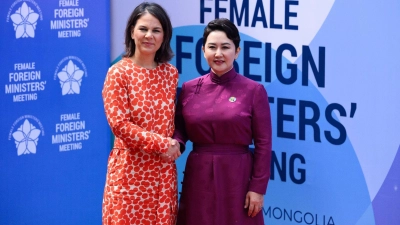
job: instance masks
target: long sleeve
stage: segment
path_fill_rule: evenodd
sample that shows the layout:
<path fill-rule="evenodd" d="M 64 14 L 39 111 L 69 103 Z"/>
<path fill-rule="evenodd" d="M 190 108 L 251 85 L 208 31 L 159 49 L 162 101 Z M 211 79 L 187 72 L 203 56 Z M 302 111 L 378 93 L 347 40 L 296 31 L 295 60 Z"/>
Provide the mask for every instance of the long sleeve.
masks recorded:
<path fill-rule="evenodd" d="M 267 93 L 263 85 L 258 85 L 255 91 L 254 96 L 253 106 L 252 121 L 252 130 L 255 148 L 254 153 L 254 160 L 252 176 L 250 183 L 249 190 L 261 194 L 265 194 L 268 183 L 270 177 L 270 173 L 272 140 L 272 136 L 271 121 L 270 110 Z"/>
<path fill-rule="evenodd" d="M 135 78 L 134 72 L 132 69 L 128 70 L 121 66 L 113 66 L 108 73 L 104 85 L 102 93 L 106 117 L 113 133 L 117 138 L 121 139 L 128 148 L 133 149 L 141 149 L 149 153 L 164 153 L 168 150 L 169 144 L 168 138 L 163 135 L 147 130 L 141 126 L 134 122 L 133 116 L 139 117 L 144 108 L 142 96 L 132 94 L 132 90 L 140 90 L 141 87 L 130 85 L 130 81 Z M 175 73 L 173 77 L 178 77 Z M 131 77 L 127 78 L 129 74 Z M 172 71 L 176 73 L 178 71 Z"/>
<path fill-rule="evenodd" d="M 185 125 L 185 120 L 184 120 L 182 112 L 183 108 L 183 100 L 185 96 L 185 83 L 184 83 L 181 90 L 178 101 L 175 116 L 175 130 L 172 138 L 176 139 L 180 144 L 181 152 L 184 152 L 188 138 Z"/>

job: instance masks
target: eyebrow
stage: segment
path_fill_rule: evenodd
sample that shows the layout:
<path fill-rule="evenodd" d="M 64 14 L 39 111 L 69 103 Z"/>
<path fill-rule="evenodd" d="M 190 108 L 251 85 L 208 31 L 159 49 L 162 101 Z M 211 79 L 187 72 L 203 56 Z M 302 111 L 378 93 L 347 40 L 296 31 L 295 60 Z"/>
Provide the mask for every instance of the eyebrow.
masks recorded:
<path fill-rule="evenodd" d="M 231 43 L 227 42 L 223 43 L 220 45 L 231 45 Z M 207 44 L 209 45 L 216 45 L 216 43 L 214 43 L 210 42 L 210 43 Z"/>
<path fill-rule="evenodd" d="M 231 46 L 231 43 L 225 42 L 227 43 L 222 43 L 221 46 Z M 218 44 L 215 43 L 208 43 L 207 46 L 214 46 Z"/>
<path fill-rule="evenodd" d="M 139 28 L 149 28 L 147 26 L 143 25 L 138 25 Z M 155 27 L 152 29 L 162 29 L 162 27 Z"/>

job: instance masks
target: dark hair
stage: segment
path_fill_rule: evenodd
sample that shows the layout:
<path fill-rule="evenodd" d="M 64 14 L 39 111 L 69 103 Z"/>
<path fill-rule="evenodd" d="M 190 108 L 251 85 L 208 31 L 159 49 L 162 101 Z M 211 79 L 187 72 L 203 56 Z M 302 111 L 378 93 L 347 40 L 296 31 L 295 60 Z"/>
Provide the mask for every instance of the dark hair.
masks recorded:
<path fill-rule="evenodd" d="M 128 20 L 125 31 L 125 52 L 124 57 L 130 57 L 134 55 L 135 51 L 135 45 L 134 41 L 131 37 L 131 32 L 133 28 L 134 28 L 136 24 L 138 19 L 147 12 L 153 16 L 158 19 L 162 27 L 164 33 L 163 42 L 160 47 L 157 51 L 155 57 L 155 62 L 159 63 L 166 62 L 170 61 L 174 55 L 171 48 L 170 43 L 172 35 L 172 27 L 170 19 L 168 15 L 164 9 L 160 5 L 156 3 L 143 2 L 134 9 Z"/>
<path fill-rule="evenodd" d="M 204 30 L 203 37 L 203 45 L 204 47 L 207 40 L 207 38 L 212 31 L 218 30 L 224 32 L 229 39 L 233 41 L 234 44 L 236 49 L 239 47 L 240 39 L 239 31 L 238 30 L 235 24 L 233 23 L 229 20 L 225 18 L 220 18 L 212 20 L 208 23 Z"/>

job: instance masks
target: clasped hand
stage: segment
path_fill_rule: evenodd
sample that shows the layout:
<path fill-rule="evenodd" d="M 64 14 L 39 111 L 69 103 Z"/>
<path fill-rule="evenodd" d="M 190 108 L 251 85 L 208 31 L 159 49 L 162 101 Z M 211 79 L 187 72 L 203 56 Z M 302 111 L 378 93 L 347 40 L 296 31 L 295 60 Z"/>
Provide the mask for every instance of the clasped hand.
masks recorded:
<path fill-rule="evenodd" d="M 180 149 L 180 145 L 178 141 L 174 139 L 168 138 L 170 142 L 170 146 L 167 151 L 167 152 L 160 155 L 161 159 L 166 162 L 170 162 L 176 160 L 181 154 Z"/>

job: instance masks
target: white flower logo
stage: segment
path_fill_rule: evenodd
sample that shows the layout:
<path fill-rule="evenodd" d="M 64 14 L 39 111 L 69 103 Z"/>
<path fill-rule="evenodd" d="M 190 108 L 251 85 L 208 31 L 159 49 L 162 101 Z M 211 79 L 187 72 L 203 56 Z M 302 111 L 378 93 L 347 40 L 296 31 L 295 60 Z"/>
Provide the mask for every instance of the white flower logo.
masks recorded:
<path fill-rule="evenodd" d="M 60 82 L 62 90 L 62 95 L 71 94 L 79 94 L 80 92 L 80 87 L 84 73 L 84 71 L 78 68 L 72 61 L 73 60 L 69 60 L 68 64 L 57 75 L 60 80 Z"/>
<path fill-rule="evenodd" d="M 25 154 L 36 153 L 36 147 L 38 143 L 38 138 L 41 132 L 41 131 L 31 124 L 29 122 L 26 118 L 24 122 L 12 135 L 14 139 L 17 148 L 17 152 L 18 156 Z"/>
<path fill-rule="evenodd" d="M 12 14 L 10 17 L 13 22 L 14 28 L 16 32 L 16 37 L 17 39 L 23 37 L 23 38 L 28 37 L 34 38 L 37 21 L 39 17 L 39 14 L 35 13 L 24 1 L 22 5 L 22 6 L 16 10 L 15 14 Z"/>

